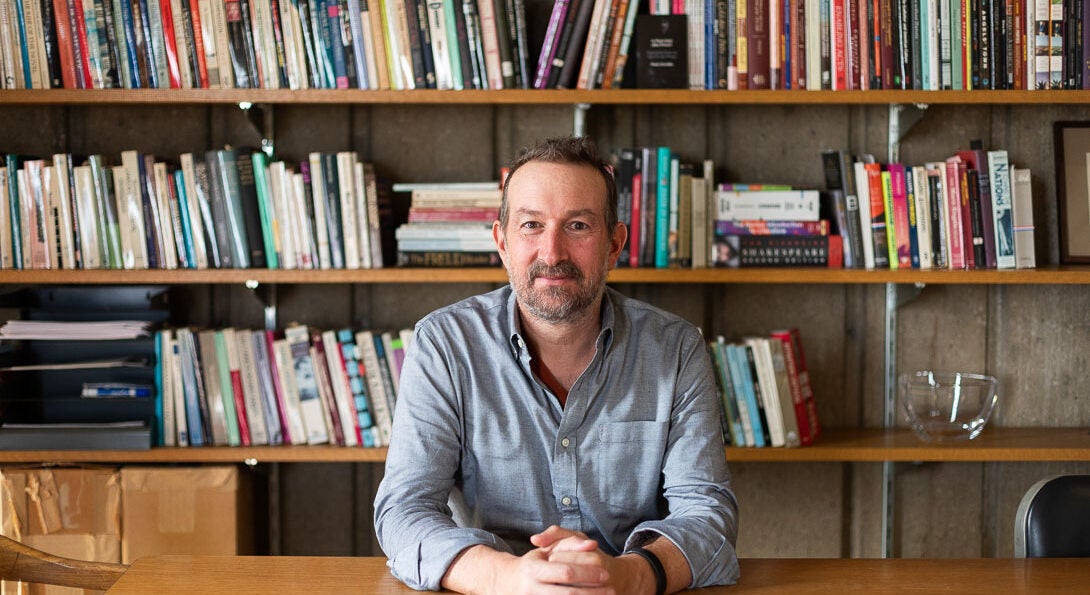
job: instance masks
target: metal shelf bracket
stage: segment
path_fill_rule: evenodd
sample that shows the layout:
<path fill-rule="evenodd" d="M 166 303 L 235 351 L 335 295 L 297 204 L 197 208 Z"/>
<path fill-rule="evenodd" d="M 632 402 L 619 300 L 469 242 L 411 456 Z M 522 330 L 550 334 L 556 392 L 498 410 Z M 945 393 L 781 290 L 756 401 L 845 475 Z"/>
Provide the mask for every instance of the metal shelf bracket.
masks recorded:
<path fill-rule="evenodd" d="M 587 103 L 577 103 L 572 107 L 574 108 L 573 115 L 574 119 L 573 126 L 573 135 L 579 137 L 586 135 L 586 116 L 592 104 Z"/>
<path fill-rule="evenodd" d="M 274 111 L 272 107 L 244 101 L 240 101 L 237 106 L 244 111 L 248 121 L 261 138 L 260 143 L 261 148 L 267 157 L 272 157 L 274 150 Z"/>
<path fill-rule="evenodd" d="M 248 289 L 252 291 L 254 295 L 263 305 L 265 330 L 276 330 L 277 326 L 277 289 L 275 283 L 270 283 L 262 284 L 256 280 L 247 280 L 244 285 Z"/>
<path fill-rule="evenodd" d="M 899 151 L 901 142 L 914 125 L 922 119 L 924 111 L 928 108 L 928 104 L 889 104 L 887 150 L 888 162 L 892 163 L 900 161 Z"/>

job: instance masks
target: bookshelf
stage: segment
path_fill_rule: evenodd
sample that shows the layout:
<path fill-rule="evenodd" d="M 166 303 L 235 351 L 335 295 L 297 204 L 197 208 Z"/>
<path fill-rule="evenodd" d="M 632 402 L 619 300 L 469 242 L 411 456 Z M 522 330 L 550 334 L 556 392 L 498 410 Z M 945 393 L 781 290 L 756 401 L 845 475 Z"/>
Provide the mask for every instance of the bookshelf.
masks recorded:
<path fill-rule="evenodd" d="M 626 293 L 680 313 L 701 326 L 727 335 L 787 324 L 801 326 L 826 431 L 815 446 L 797 449 L 727 449 L 747 518 L 741 548 L 751 555 L 877 555 L 881 549 L 874 534 L 886 504 L 880 494 L 882 466 L 899 477 L 895 490 L 899 518 L 918 520 L 925 529 L 904 529 L 898 554 L 972 556 L 1003 552 L 1012 498 L 1037 473 L 1090 467 L 1090 410 L 1076 398 L 1082 389 L 1077 351 L 1090 348 L 1084 322 L 1090 266 L 1057 266 L 1055 199 L 1049 122 L 1090 118 L 1090 91 L 703 91 L 669 90 L 558 91 L 298 91 L 248 90 L 86 90 L 0 91 L 0 137 L 15 143 L 14 152 L 116 153 L 135 147 L 167 158 L 224 144 L 257 145 L 260 140 L 237 105 L 256 104 L 272 114 L 277 153 L 295 161 L 307 151 L 357 149 L 396 181 L 488 180 L 514 150 L 540 136 L 571 131 L 571 110 L 588 110 L 588 131 L 605 149 L 649 143 L 676 145 L 689 157 L 713 156 L 729 178 L 820 186 L 819 149 L 841 147 L 885 157 L 892 106 L 929 106 L 913 130 L 895 140 L 904 160 L 918 163 L 938 158 L 977 137 L 1012 151 L 1012 158 L 1033 168 L 1039 269 L 1031 270 L 924 271 L 788 269 L 617 269 L 609 278 Z M 363 329 L 413 320 L 434 307 L 506 282 L 499 269 L 408 269 L 297 271 L 254 270 L 0 271 L 1 286 L 84 284 L 164 284 L 183 290 L 185 324 L 262 327 L 261 304 L 251 303 L 247 283 L 274 287 L 278 317 L 330 328 L 348 322 Z M 285 510 L 320 497 L 318 485 L 368 501 L 357 474 L 373 475 L 386 454 L 380 449 L 304 446 L 292 447 L 155 449 L 148 451 L 12 451 L 0 453 L 0 463 L 272 463 L 285 494 Z M 998 368 L 1007 385 L 999 410 L 981 437 L 967 444 L 922 444 L 907 429 L 883 428 L 884 363 L 891 341 L 893 370 L 911 369 L 937 362 L 965 368 Z M 971 509 L 989 518 L 963 538 L 939 544 L 920 531 L 939 533 L 954 509 L 925 496 L 931 488 L 941 497 L 968 492 L 982 502 Z M 309 543 L 322 552 L 321 537 L 308 537 L 304 520 L 283 519 L 283 542 Z M 890 290 L 927 286 L 910 305 L 894 305 L 893 334 L 886 334 Z M 1033 331 L 1071 344 L 1020 355 L 1005 343 L 1036 348 Z M 365 534 L 366 513 L 341 520 Z M 191 126 L 157 129 L 165 117 Z M 784 511 L 785 501 L 808 501 L 799 511 Z M 460 147 L 481 147 L 472 155 L 450 154 Z M 836 511 L 822 521 L 814 511 Z M 773 486 L 783 498 L 766 497 Z M 986 534 L 997 544 L 982 548 Z"/>

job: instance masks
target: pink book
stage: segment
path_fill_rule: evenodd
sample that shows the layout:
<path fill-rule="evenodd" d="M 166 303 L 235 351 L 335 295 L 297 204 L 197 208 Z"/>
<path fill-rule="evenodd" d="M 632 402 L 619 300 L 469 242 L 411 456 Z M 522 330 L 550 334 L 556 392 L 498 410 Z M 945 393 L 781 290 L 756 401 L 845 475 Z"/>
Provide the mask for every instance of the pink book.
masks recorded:
<path fill-rule="evenodd" d="M 555 0 L 538 61 L 537 68 L 532 88 L 541 89 L 546 88 L 561 32 L 561 28 L 564 23 L 569 5 L 569 0 Z"/>
<path fill-rule="evenodd" d="M 954 269 L 966 268 L 964 241 L 964 233 L 961 200 L 959 168 L 960 158 L 955 156 L 946 159 L 946 186 L 947 192 L 946 196 L 947 202 L 946 206 L 948 224 L 947 243 L 949 258 L 949 268 Z"/>

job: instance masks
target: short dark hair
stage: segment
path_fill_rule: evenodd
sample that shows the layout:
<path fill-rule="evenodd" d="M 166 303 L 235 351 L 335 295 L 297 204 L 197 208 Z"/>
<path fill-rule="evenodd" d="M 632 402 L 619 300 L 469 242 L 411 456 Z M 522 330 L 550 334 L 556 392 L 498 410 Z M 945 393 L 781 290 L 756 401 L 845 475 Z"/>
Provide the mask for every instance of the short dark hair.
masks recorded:
<path fill-rule="evenodd" d="M 549 138 L 531 147 L 524 148 L 508 167 L 508 172 L 503 184 L 503 191 L 499 219 L 502 227 L 506 228 L 508 217 L 508 192 L 510 181 L 519 168 L 530 162 L 540 162 L 589 166 L 597 170 L 606 184 L 606 201 L 605 218 L 606 228 L 610 234 L 618 221 L 617 188 L 611 165 L 599 156 L 595 143 L 587 137 L 566 136 Z"/>

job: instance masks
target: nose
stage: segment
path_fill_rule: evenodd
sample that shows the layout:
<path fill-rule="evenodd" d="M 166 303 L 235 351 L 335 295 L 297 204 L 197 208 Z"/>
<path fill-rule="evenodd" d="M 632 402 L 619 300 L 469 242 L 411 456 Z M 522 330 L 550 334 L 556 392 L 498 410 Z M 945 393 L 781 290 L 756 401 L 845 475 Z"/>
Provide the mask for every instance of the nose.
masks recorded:
<path fill-rule="evenodd" d="M 562 229 L 554 226 L 549 228 L 539 236 L 540 240 L 538 248 L 538 258 L 549 266 L 553 266 L 567 259 L 566 237 Z"/>

